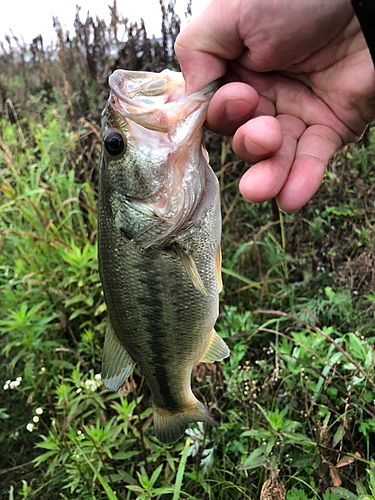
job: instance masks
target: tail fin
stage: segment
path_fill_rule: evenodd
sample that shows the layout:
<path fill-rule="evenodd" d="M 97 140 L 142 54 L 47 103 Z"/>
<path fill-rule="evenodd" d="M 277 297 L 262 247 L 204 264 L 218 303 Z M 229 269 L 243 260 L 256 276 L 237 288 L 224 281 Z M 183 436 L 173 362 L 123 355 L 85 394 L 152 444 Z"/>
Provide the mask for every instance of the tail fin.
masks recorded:
<path fill-rule="evenodd" d="M 217 425 L 217 423 L 206 407 L 199 401 L 196 398 L 193 403 L 179 411 L 172 411 L 162 408 L 154 407 L 154 419 L 155 433 L 159 440 L 164 443 L 173 443 L 182 437 L 189 423 L 202 421 L 213 425 Z"/>

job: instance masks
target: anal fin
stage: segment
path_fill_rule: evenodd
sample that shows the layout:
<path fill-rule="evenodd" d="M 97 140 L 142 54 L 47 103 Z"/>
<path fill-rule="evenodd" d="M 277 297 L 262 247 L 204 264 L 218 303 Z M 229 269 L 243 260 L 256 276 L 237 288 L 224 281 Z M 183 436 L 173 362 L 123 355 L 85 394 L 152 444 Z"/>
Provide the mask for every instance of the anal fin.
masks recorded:
<path fill-rule="evenodd" d="M 110 324 L 109 324 L 106 332 L 103 353 L 102 368 L 101 373 L 103 382 L 107 388 L 116 391 L 120 388 L 132 372 L 135 365 L 134 361 L 123 346 L 114 332 Z"/>
<path fill-rule="evenodd" d="M 206 351 L 200 360 L 200 362 L 212 363 L 216 361 L 220 361 L 229 356 L 230 355 L 230 351 L 228 347 L 224 341 L 217 333 L 213 328 L 210 341 Z"/>

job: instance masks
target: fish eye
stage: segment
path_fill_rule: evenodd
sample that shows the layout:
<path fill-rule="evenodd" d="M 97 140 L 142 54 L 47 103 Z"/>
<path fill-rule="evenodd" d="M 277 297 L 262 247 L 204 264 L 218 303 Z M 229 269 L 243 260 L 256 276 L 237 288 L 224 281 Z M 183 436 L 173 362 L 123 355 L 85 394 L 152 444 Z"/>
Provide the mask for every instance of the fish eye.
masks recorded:
<path fill-rule="evenodd" d="M 115 131 L 110 131 L 105 135 L 104 140 L 104 145 L 105 149 L 109 155 L 114 156 L 118 156 L 124 153 L 126 148 L 125 141 L 123 137 L 119 132 Z"/>

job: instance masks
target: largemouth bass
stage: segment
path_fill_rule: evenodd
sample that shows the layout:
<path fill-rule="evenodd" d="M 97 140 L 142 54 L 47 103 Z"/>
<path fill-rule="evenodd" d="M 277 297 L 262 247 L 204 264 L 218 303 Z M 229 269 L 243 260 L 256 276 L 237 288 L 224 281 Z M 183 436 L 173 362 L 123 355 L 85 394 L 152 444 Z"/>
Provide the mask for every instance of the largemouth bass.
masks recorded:
<path fill-rule="evenodd" d="M 220 252 L 221 220 L 218 180 L 208 163 L 208 154 L 201 144 L 207 105 L 216 86 L 212 85 L 202 91 L 189 95 L 184 95 L 184 81 L 181 73 L 165 70 L 160 73 L 117 70 L 109 77 L 110 95 L 102 116 L 102 154 L 99 195 L 99 267 L 110 324 L 106 333 L 103 355 L 102 378 L 108 388 L 118 391 L 137 363 L 151 391 L 154 410 L 154 424 L 157 437 L 164 442 L 174 442 L 182 435 L 190 422 L 202 421 L 215 423 L 209 411 L 194 395 L 191 388 L 191 376 L 194 365 L 199 362 L 213 362 L 229 356 L 229 349 L 214 329 L 218 313 L 218 296 L 221 289 L 221 256 Z"/>

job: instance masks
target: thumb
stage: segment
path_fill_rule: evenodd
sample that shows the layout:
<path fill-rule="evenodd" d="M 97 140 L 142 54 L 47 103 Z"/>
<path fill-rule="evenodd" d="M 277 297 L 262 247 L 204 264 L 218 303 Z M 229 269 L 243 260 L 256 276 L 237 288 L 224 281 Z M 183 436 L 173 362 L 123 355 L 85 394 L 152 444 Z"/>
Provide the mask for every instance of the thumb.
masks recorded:
<path fill-rule="evenodd" d="M 224 75 L 227 67 L 227 61 L 235 59 L 240 56 L 243 50 L 243 43 L 238 34 L 239 11 L 238 6 L 239 1 L 232 1 L 214 0 L 177 36 L 174 49 L 186 82 L 186 89 L 188 93 L 200 90 L 208 84 Z"/>

